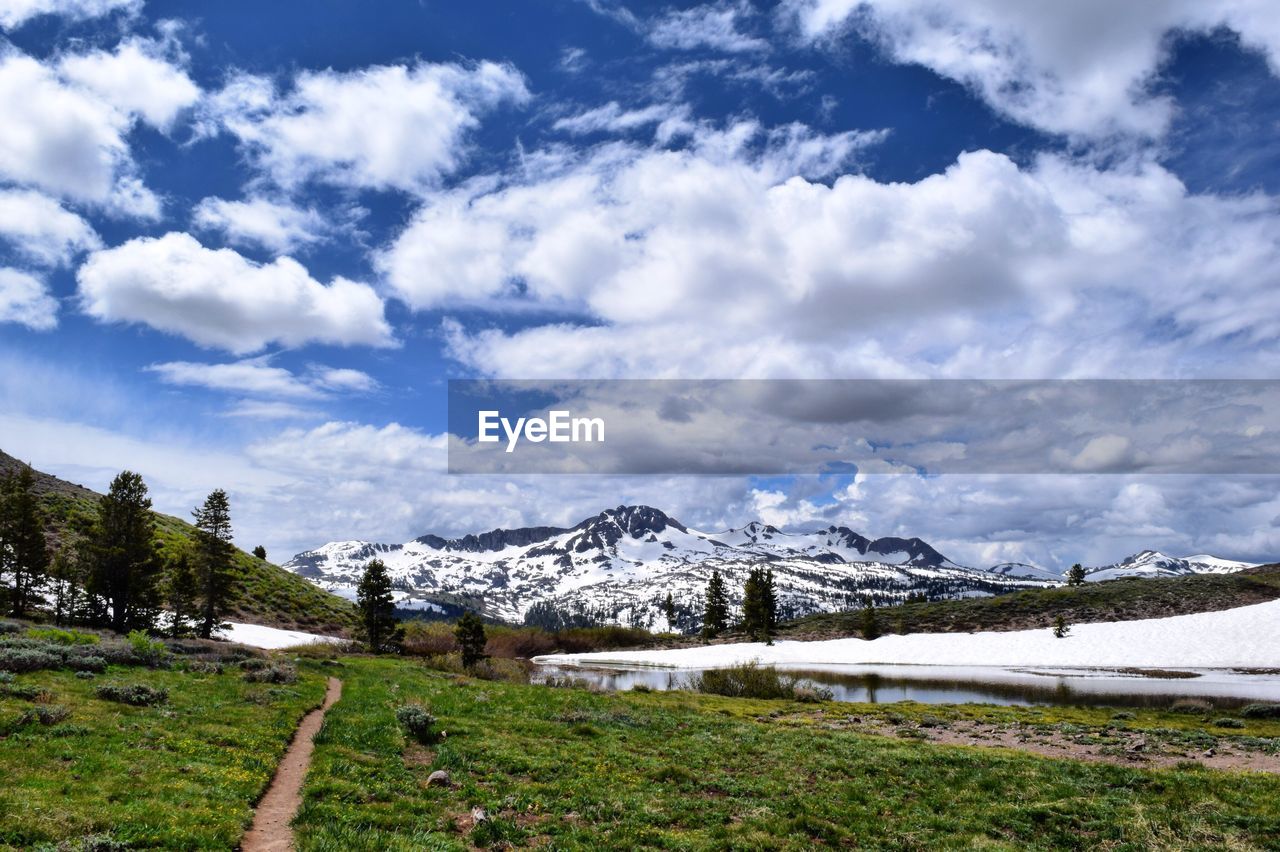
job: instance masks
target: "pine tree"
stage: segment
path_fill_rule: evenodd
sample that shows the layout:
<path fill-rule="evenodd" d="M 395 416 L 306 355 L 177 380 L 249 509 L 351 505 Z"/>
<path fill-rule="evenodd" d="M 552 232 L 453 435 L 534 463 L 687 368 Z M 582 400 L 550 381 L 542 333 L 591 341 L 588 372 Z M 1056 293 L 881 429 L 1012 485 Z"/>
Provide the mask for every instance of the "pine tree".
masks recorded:
<path fill-rule="evenodd" d="M 470 611 L 466 611 L 459 620 L 455 628 L 455 637 L 459 646 L 464 667 L 471 668 L 486 658 L 485 649 L 487 640 L 483 623 L 479 617 Z"/>
<path fill-rule="evenodd" d="M 713 570 L 706 589 L 702 631 L 704 636 L 708 638 L 716 636 L 725 631 L 728 626 L 729 609 L 727 593 L 724 581 L 718 570 Z"/>
<path fill-rule="evenodd" d="M 1057 638 L 1065 638 L 1071 629 L 1063 615 L 1057 615 L 1054 620 L 1053 635 Z"/>
<path fill-rule="evenodd" d="M 752 642 L 767 636 L 767 625 L 768 617 L 765 596 L 765 583 L 763 569 L 751 568 L 743 588 L 742 628 Z"/>
<path fill-rule="evenodd" d="M 34 490 L 34 474 L 29 466 L 23 465 L 17 472 L 6 475 L 0 483 L 0 571 L 12 577 L 13 587 L 10 599 L 10 609 L 13 616 L 22 618 L 35 603 L 39 592 L 46 580 L 49 558 L 42 514 Z"/>
<path fill-rule="evenodd" d="M 267 553 L 265 547 L 260 544 L 255 546 L 252 553 L 258 559 L 265 561 L 267 557 Z"/>
<path fill-rule="evenodd" d="M 357 606 L 360 613 L 364 638 L 371 652 L 378 653 L 394 649 L 398 644 L 401 631 L 396 617 L 392 585 L 384 563 L 376 559 L 367 564 L 357 587 Z"/>
<path fill-rule="evenodd" d="M 201 616 L 197 632 L 200 637 L 209 639 L 219 626 L 229 590 L 231 566 L 234 552 L 228 497 L 223 489 L 217 489 L 209 494 L 202 506 L 193 511 L 194 523 L 197 530 L 197 549 L 194 567 L 201 600 Z"/>
<path fill-rule="evenodd" d="M 89 546 L 92 562 L 89 572 L 88 590 L 95 599 L 94 614 L 97 621 L 105 624 L 119 634 L 138 629 L 153 630 L 159 610 L 158 580 L 161 566 L 155 550 L 154 523 L 147 487 L 139 474 L 125 470 L 113 480 L 107 494 L 99 500 L 98 516 L 92 530 Z"/>
<path fill-rule="evenodd" d="M 86 548 L 84 542 L 77 542 L 70 544 L 64 543 L 56 553 L 50 565 L 49 576 L 53 586 L 55 614 L 55 624 L 61 626 L 75 622 L 82 617 L 85 606 L 84 588 L 87 582 L 87 560 L 84 552 Z"/>
<path fill-rule="evenodd" d="M 770 643 L 778 625 L 778 608 L 772 569 L 768 567 L 763 574 L 763 594 L 766 618 L 766 630 Z"/>
<path fill-rule="evenodd" d="M 663 603 L 663 612 L 670 630 L 675 630 L 676 610 L 673 598 L 672 593 L 668 592 Z"/>
<path fill-rule="evenodd" d="M 1085 583 L 1086 572 L 1080 563 L 1075 563 L 1069 570 L 1067 574 L 1067 584 L 1070 586 L 1083 586 Z"/>
<path fill-rule="evenodd" d="M 873 602 L 869 601 L 862 611 L 861 616 L 861 628 L 862 638 L 866 640 L 873 640 L 878 638 L 880 634 L 880 629 L 875 609 Z"/>
<path fill-rule="evenodd" d="M 168 562 L 167 570 L 166 597 L 171 615 L 171 636 L 178 637 L 189 635 L 199 612 L 199 579 L 194 565 L 195 559 L 188 548 L 183 547 L 174 554 Z"/>

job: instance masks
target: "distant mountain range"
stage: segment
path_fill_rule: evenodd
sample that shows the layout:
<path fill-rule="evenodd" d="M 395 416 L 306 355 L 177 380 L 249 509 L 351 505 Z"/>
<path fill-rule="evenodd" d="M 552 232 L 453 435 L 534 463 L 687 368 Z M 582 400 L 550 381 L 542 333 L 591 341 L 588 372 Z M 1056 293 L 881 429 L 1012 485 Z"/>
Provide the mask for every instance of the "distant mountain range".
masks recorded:
<path fill-rule="evenodd" d="M 841 525 L 797 534 L 758 522 L 716 533 L 693 530 L 660 510 L 646 506 L 618 506 L 569 527 L 532 527 L 498 530 L 450 539 L 428 534 L 401 545 L 356 541 L 333 542 L 295 556 L 284 567 L 337 594 L 351 598 L 364 566 L 376 556 L 389 566 L 400 607 L 448 611 L 459 606 L 475 607 L 494 617 L 518 622 L 532 609 L 539 620 L 551 614 L 572 621 L 622 623 L 658 629 L 696 627 L 702 594 L 713 569 L 725 575 L 731 594 L 739 591 L 749 569 L 763 563 L 773 570 L 781 613 L 790 616 L 845 610 L 873 602 L 880 606 L 921 594 L 933 599 L 978 596 L 1061 584 L 1061 575 L 1033 565 L 1006 563 L 983 569 L 959 565 L 919 538 L 869 538 Z M 1252 566 L 1206 556 L 1176 558 L 1146 550 L 1117 564 L 1090 569 L 1088 580 L 1234 571 Z M 675 625 L 668 625 L 662 605 L 669 593 L 676 608 Z"/>

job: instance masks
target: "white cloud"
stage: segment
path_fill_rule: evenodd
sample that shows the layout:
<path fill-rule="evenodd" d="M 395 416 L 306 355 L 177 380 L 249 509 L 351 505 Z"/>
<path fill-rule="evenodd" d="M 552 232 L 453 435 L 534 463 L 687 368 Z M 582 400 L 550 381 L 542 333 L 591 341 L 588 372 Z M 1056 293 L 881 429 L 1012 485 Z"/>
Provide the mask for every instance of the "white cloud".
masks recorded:
<path fill-rule="evenodd" d="M 20 324 L 38 331 L 47 331 L 56 327 L 58 303 L 48 292 L 43 282 L 30 274 L 16 269 L 0 267 L 0 323 L 10 322 Z"/>
<path fill-rule="evenodd" d="M 169 384 L 200 387 L 245 394 L 278 397 L 315 398 L 321 395 L 315 388 L 302 381 L 287 369 L 272 366 L 264 361 L 256 359 L 232 363 L 216 364 L 185 362 L 172 362 L 151 364 L 146 369 L 159 375 L 161 380 Z"/>
<path fill-rule="evenodd" d="M 224 416 L 229 417 L 260 421 L 283 420 L 313 420 L 322 419 L 324 415 L 316 410 L 286 402 L 270 400 L 241 400 L 224 412 Z"/>
<path fill-rule="evenodd" d="M 260 197 L 252 197 L 243 201 L 230 201 L 220 198 L 210 197 L 202 200 L 193 211 L 194 226 L 223 233 L 229 242 L 239 245 L 258 245 L 279 254 L 284 254 L 322 239 L 329 227 L 324 218 L 314 207 L 306 209 Z"/>
<path fill-rule="evenodd" d="M 351 72 L 308 71 L 297 74 L 289 91 L 280 93 L 266 78 L 247 76 L 236 78 L 212 100 L 213 117 L 244 144 L 256 164 L 278 184 L 289 189 L 311 180 L 350 187 L 420 191 L 434 186 L 442 176 L 457 170 L 466 153 L 467 133 L 479 125 L 479 116 L 505 103 L 522 103 L 530 99 L 523 76 L 511 66 L 485 62 L 470 66 L 418 62 L 412 65 L 375 66 Z"/>
<path fill-rule="evenodd" d="M 55 15 L 75 20 L 81 20 L 103 16 L 118 9 L 123 9 L 131 13 L 135 12 L 141 8 L 143 0 L 0 0 L 0 27 L 12 29 L 20 26 L 29 20 L 44 15 Z"/>
<path fill-rule="evenodd" d="M 156 128 L 168 131 L 181 111 L 194 105 L 202 92 L 184 71 L 163 57 L 164 46 L 156 42 L 139 38 L 131 38 L 121 42 L 112 53 L 100 50 L 89 53 L 65 56 L 59 63 L 60 72 L 65 79 L 94 94 L 123 113 L 135 115 Z"/>
<path fill-rule="evenodd" d="M 795 19 L 804 38 L 824 39 L 850 29 L 879 44 L 897 62 L 918 64 L 966 85 L 998 111 L 1022 123 L 1053 132 L 1085 137 L 1127 134 L 1158 138 L 1167 127 L 1175 106 L 1167 98 L 1153 96 L 1148 88 L 1166 56 L 1169 36 L 1181 31 L 1210 31 L 1222 25 L 1240 32 L 1244 44 L 1265 51 L 1273 69 L 1280 74 L 1280 19 L 1271 0 L 1152 0 L 1142 3 L 1114 3 L 1103 0 L 1037 4 L 1009 0 L 790 0 L 784 5 L 785 15 Z"/>
<path fill-rule="evenodd" d="M 45 266 L 65 265 L 79 252 L 98 248 L 101 244 L 97 234 L 83 218 L 65 209 L 56 201 L 38 192 L 27 190 L 0 190 L 0 239 L 9 243 L 17 255 L 30 262 Z"/>
<path fill-rule="evenodd" d="M 652 45 L 662 48 L 684 50 L 703 48 L 733 53 L 769 50 L 769 43 L 763 39 L 746 35 L 739 30 L 739 20 L 752 14 L 751 5 L 745 0 L 738 2 L 723 2 L 668 12 L 650 24 L 647 36 Z"/>
<path fill-rule="evenodd" d="M 102 85 L 115 91 L 125 86 L 115 73 L 88 88 L 60 71 L 12 48 L 0 47 L 0 122 L 7 131 L 0 135 L 0 179 L 33 186 L 53 194 L 99 206 L 109 211 L 142 218 L 157 218 L 161 201 L 140 181 L 126 138 L 137 120 L 172 119 L 174 75 L 186 76 L 160 60 L 129 68 L 125 77 L 138 94 L 117 104 L 103 95 Z M 92 54 L 84 61 L 118 70 L 113 59 L 96 60 Z M 61 67 L 76 67 L 77 57 L 63 57 Z M 158 92 L 164 96 L 152 103 Z"/>
<path fill-rule="evenodd" d="M 136 238 L 122 245 L 93 253 L 76 274 L 83 311 L 104 322 L 140 322 L 162 331 L 183 335 L 197 344 L 242 354 L 260 350 L 272 342 L 291 347 L 316 342 L 344 345 L 394 346 L 391 330 L 384 317 L 382 301 L 370 286 L 337 276 L 328 286 L 313 279 L 303 266 L 286 256 L 267 264 L 254 263 L 231 249 L 209 250 L 187 234 L 173 232 L 159 238 Z"/>
<path fill-rule="evenodd" d="M 624 133 L 652 125 L 656 126 L 655 137 L 665 143 L 677 135 L 691 132 L 694 126 L 689 117 L 689 107 L 683 104 L 657 104 L 635 109 L 624 109 L 617 101 L 611 101 L 602 106 L 557 120 L 553 125 L 554 129 L 577 135 L 605 132 Z"/>
<path fill-rule="evenodd" d="M 494 375 L 663 377 L 784 376 L 1161 376 L 1177 362 L 1181 376 L 1226 365 L 1237 375 L 1269 375 L 1280 362 L 1280 299 L 1270 271 L 1280 266 L 1280 202 L 1269 196 L 1222 197 L 1190 194 L 1171 172 L 1141 159 L 1107 169 L 1047 155 L 1025 168 L 992 151 L 965 153 L 946 171 L 912 183 L 884 183 L 849 173 L 827 184 L 792 176 L 804 166 L 822 173 L 843 156 L 832 136 L 777 142 L 754 156 L 727 132 L 715 143 L 678 152 L 607 146 L 581 161 L 529 176 L 436 196 L 378 260 L 392 289 L 413 308 L 473 304 L 501 310 L 553 309 L 579 315 L 578 321 L 530 325 L 514 332 L 445 326 L 452 353 L 471 368 Z"/>
<path fill-rule="evenodd" d="M 359 370 L 312 365 L 306 374 L 299 375 L 285 368 L 273 366 L 264 357 L 229 363 L 215 364 L 179 361 L 152 364 L 145 369 L 159 375 L 165 383 L 183 386 L 192 386 L 253 396 L 304 399 L 326 398 L 332 392 L 361 393 L 375 390 L 379 385 L 371 376 Z"/>

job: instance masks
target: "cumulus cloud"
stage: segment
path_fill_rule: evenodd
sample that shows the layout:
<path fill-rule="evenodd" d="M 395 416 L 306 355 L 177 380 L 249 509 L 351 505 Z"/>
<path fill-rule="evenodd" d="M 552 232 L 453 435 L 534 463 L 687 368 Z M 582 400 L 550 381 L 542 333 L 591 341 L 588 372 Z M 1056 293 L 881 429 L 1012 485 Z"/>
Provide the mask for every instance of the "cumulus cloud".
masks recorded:
<path fill-rule="evenodd" d="M 312 278 L 303 266 L 287 256 L 266 264 L 255 263 L 230 249 L 208 250 L 188 234 L 173 232 L 159 238 L 142 237 L 92 254 L 76 273 L 83 311 L 101 321 L 142 323 L 161 331 L 182 335 L 200 345 L 242 354 L 258 351 L 273 342 L 291 347 L 313 342 L 347 345 L 394 346 L 381 299 L 370 286 L 339 277 L 326 285 Z"/>
<path fill-rule="evenodd" d="M 160 212 L 160 200 L 139 179 L 126 137 L 138 120 L 166 129 L 179 110 L 193 101 L 198 92 L 182 70 L 155 55 L 147 54 L 144 42 L 135 40 L 124 43 L 114 55 L 100 52 L 62 57 L 56 65 L 45 63 L 9 47 L 0 47 L 0 121 L 8 130 L 0 136 L 0 178 L 40 188 L 46 192 L 130 216 L 157 218 Z"/>
<path fill-rule="evenodd" d="M 222 233 L 229 242 L 237 245 L 260 246 L 278 254 L 285 254 L 321 240 L 329 227 L 324 216 L 314 208 L 305 208 L 260 197 L 253 197 L 240 201 L 232 201 L 215 197 L 207 197 L 194 208 L 192 219 L 196 227 Z"/>
<path fill-rule="evenodd" d="M 43 282 L 33 275 L 16 269 L 0 267 L 0 323 L 8 322 L 24 325 L 36 331 L 47 331 L 56 327 L 58 303 L 48 292 Z"/>
<path fill-rule="evenodd" d="M 1210 31 L 1223 25 L 1238 32 L 1246 45 L 1265 51 L 1273 70 L 1280 72 L 1280 20 L 1269 0 L 1227 0 L 1211 3 L 1183 0 L 1117 4 L 1099 0 L 1035 5 L 1009 0 L 790 0 L 783 5 L 783 16 L 795 21 L 803 38 L 820 41 L 850 30 L 880 45 L 893 61 L 921 65 L 967 86 L 999 112 L 1019 122 L 1052 132 L 1090 138 L 1130 133 L 1142 137 L 1158 137 L 1166 130 L 1175 107 L 1169 99 L 1151 94 L 1150 85 L 1167 54 L 1170 37 L 1182 31 Z"/>
<path fill-rule="evenodd" d="M 530 96 L 523 77 L 513 66 L 484 62 L 469 66 L 420 62 L 409 65 L 374 66 L 350 72 L 308 71 L 297 74 L 288 90 L 280 91 L 269 79 L 245 74 L 234 79 L 210 101 L 211 119 L 239 139 L 257 166 L 281 187 L 292 188 L 312 180 L 339 186 L 410 191 L 429 189 L 458 168 L 467 153 L 467 134 L 479 125 L 480 116 L 506 103 L 523 104 Z"/>
<path fill-rule="evenodd" d="M 32 263 L 43 266 L 56 266 L 66 264 L 79 252 L 98 248 L 101 244 L 95 230 L 80 216 L 65 209 L 55 200 L 34 190 L 0 190 L 0 239 L 8 244 L 18 256 Z"/>
<path fill-rule="evenodd" d="M 74 20 L 81 20 L 103 16 L 121 8 L 132 14 L 142 7 L 142 0 L 0 0 L 0 27 L 14 29 L 34 18 L 45 15 L 55 15 Z"/>
<path fill-rule="evenodd" d="M 980 375 L 995 377 L 1165 376 L 1173 351 L 1212 364 L 1216 348 L 1251 345 L 1250 374 L 1266 375 L 1280 331 L 1280 299 L 1269 271 L 1280 265 L 1280 204 L 1268 195 L 1225 197 L 1191 194 L 1170 171 L 1143 159 L 1107 169 L 1046 154 L 1025 168 L 989 150 L 966 153 L 943 172 L 912 183 L 886 183 L 848 173 L 827 184 L 795 176 L 805 168 L 821 173 L 844 156 L 830 137 L 773 135 L 765 153 L 750 155 L 730 135 L 679 151 L 608 146 L 564 168 L 441 194 L 424 207 L 378 262 L 394 292 L 416 309 L 471 303 L 498 309 L 554 308 L 578 319 L 526 324 L 519 332 L 444 326 L 454 356 L 485 374 L 574 377 L 879 376 Z"/>
<path fill-rule="evenodd" d="M 734 3 L 724 2 L 695 7 L 683 10 L 672 10 L 649 24 L 647 36 L 650 43 L 659 48 L 686 50 L 702 48 L 733 53 L 767 51 L 770 46 L 766 40 L 744 34 L 739 27 L 740 20 L 752 16 L 752 7 L 744 0 Z"/>
<path fill-rule="evenodd" d="M 92 93 L 121 112 L 137 116 L 150 125 L 167 132 L 181 111 L 194 105 L 202 92 L 185 72 L 163 56 L 163 46 L 156 42 L 136 37 L 122 41 L 113 52 L 100 51 L 66 56 L 59 63 L 60 72 L 65 79 Z"/>

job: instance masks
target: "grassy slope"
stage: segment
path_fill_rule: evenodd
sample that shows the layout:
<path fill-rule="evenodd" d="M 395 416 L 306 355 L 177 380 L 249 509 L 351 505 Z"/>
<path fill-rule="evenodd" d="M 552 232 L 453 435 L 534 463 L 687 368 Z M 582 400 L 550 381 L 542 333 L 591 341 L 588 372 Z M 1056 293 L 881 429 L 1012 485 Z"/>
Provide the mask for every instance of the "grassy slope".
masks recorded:
<path fill-rule="evenodd" d="M 460 849 L 506 842 L 521 847 L 547 843 L 554 848 L 805 849 L 820 845 L 894 848 L 1219 847 L 1248 849 L 1280 846 L 1280 777 L 1195 770 L 1155 770 L 1042 758 L 1007 750 L 944 746 L 848 732 L 802 722 L 822 712 L 810 706 L 669 693 L 609 695 L 478 681 L 431 672 L 401 660 L 348 659 L 341 670 L 345 697 L 328 713 L 296 826 L 302 850 Z M 407 746 L 394 720 L 395 706 L 421 700 L 437 715 L 448 738 L 431 747 Z M 1134 725 L 1194 724 L 1186 718 L 1139 710 Z M 454 788 L 426 788 L 424 779 L 437 767 L 452 773 Z M 1054 710 L 997 708 L 1003 716 L 1032 713 L 1042 720 Z M 1064 710 L 1077 723 L 1092 713 L 1101 722 L 1110 711 Z M 490 817 L 473 828 L 468 816 L 477 805 Z M 1267 722 L 1252 733 L 1276 736 L 1280 725 Z M 849 713 L 873 709 L 840 704 Z M 906 714 L 919 705 L 894 705 Z"/>
<path fill-rule="evenodd" d="M 92 835 L 108 835 L 132 848 L 233 849 L 252 818 L 252 805 L 263 793 L 303 713 L 321 702 L 324 681 L 319 674 L 308 674 L 293 686 L 268 686 L 244 683 L 236 669 L 217 675 L 114 667 L 93 680 L 79 680 L 69 672 L 42 672 L 20 675 L 16 683 L 45 688 L 48 702 L 69 708 L 69 718 L 55 726 L 28 725 L 0 740 L 0 849 L 26 849 Z M 132 707 L 98 699 L 93 692 L 97 684 L 147 683 L 170 690 L 170 703 L 160 707 Z M 0 695 L 0 724 L 5 726 L 34 704 L 28 701 Z"/>
<path fill-rule="evenodd" d="M 354 625 L 354 609 L 349 602 L 318 588 L 301 577 L 238 549 L 235 554 L 228 618 L 271 626 L 327 633 L 340 632 Z M 54 547 L 67 535 L 85 531 L 95 516 L 98 493 L 37 471 L 36 489 L 46 513 Z M 157 537 L 163 553 L 195 537 L 194 526 L 176 517 L 155 513 Z M 12 469 L 18 462 L 0 451 L 0 475 Z"/>
<path fill-rule="evenodd" d="M 1051 627 L 1055 616 L 1062 614 L 1069 623 L 1134 620 L 1227 609 L 1280 598 L 1280 564 L 1228 575 L 1194 575 L 1172 578 L 1136 578 L 1084 584 L 1085 586 L 1023 591 L 994 597 L 925 603 L 914 603 L 877 610 L 879 629 L 885 633 L 1003 631 Z M 861 634 L 862 616 L 861 611 L 813 615 L 782 626 L 779 634 L 789 639 L 818 639 Z"/>

